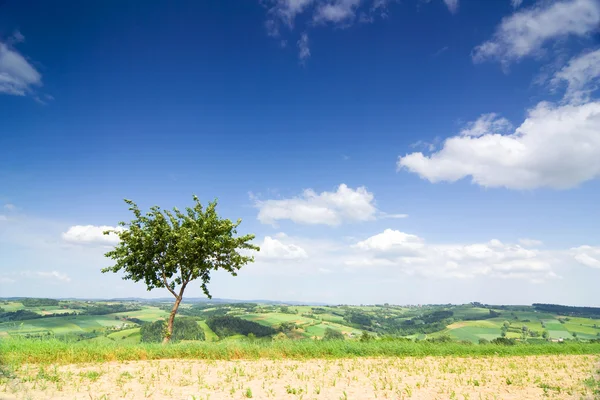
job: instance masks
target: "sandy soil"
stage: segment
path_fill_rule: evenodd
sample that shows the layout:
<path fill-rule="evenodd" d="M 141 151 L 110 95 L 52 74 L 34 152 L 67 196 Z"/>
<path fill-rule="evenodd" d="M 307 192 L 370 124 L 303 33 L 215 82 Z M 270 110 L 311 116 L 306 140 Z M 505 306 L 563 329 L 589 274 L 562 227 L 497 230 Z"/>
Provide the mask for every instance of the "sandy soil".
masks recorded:
<path fill-rule="evenodd" d="M 187 360 L 166 360 L 104 363 L 44 367 L 25 365 L 16 372 L 16 378 L 0 387 L 0 399 L 189 399 L 199 400 L 240 399 L 409 399 L 538 399 L 542 398 L 573 399 L 593 399 L 594 395 L 583 382 L 599 371 L 600 356 L 529 356 L 525 357 L 494 357 L 462 358 L 444 357 L 320 360 L 298 361 L 293 360 L 221 361 Z"/>

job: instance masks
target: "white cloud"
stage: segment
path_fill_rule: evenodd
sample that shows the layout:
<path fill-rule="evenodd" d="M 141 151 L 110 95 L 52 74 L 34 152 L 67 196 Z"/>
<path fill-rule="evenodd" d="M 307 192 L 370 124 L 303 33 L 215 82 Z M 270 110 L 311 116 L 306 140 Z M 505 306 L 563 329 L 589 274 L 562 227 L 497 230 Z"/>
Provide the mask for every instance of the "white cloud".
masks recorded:
<path fill-rule="evenodd" d="M 504 187 L 512 189 L 531 189 L 545 187 L 560 189 L 570 188 L 600 176 L 600 102 L 592 102 L 585 104 L 556 106 L 546 102 L 541 102 L 529 112 L 525 121 L 511 134 L 503 134 L 505 123 L 498 124 L 493 120 L 486 124 L 472 125 L 486 128 L 477 132 L 478 136 L 458 135 L 447 139 L 440 150 L 428 156 L 420 152 L 412 153 L 398 159 L 397 167 L 417 174 L 433 183 L 442 181 L 453 182 L 471 176 L 472 182 L 485 187 Z"/>
<path fill-rule="evenodd" d="M 104 235 L 103 232 L 110 230 L 120 230 L 124 229 L 120 227 L 85 225 L 75 225 L 77 226 L 72 226 L 65 232 L 62 235 L 63 240 L 74 243 L 103 244 L 115 244 L 119 242 L 119 238 L 116 234 L 112 233 L 109 235 Z"/>
<path fill-rule="evenodd" d="M 424 241 L 417 236 L 404 233 L 396 230 L 386 229 L 384 232 L 373 236 L 363 241 L 356 243 L 353 247 L 361 250 L 374 251 L 387 254 L 391 253 L 398 254 L 414 254 L 424 248 Z"/>
<path fill-rule="evenodd" d="M 598 88 L 600 73 L 600 49 L 598 50 L 589 52 L 574 58 L 570 60 L 568 64 L 555 74 L 551 82 L 552 85 L 556 86 L 563 82 L 567 85 L 565 96 L 565 101 L 572 103 L 579 103 L 588 101 L 592 92 Z"/>
<path fill-rule="evenodd" d="M 454 14 L 455 13 L 458 11 L 459 4 L 459 0 L 444 0 L 444 2 L 448 8 L 450 12 Z"/>
<path fill-rule="evenodd" d="M 65 282 L 70 282 L 71 278 L 67 274 L 63 273 L 54 270 L 52 271 L 22 271 L 20 274 L 21 276 L 29 278 L 42 279 L 51 279 L 60 281 Z"/>
<path fill-rule="evenodd" d="M 521 3 L 522 5 L 523 0 L 511 0 L 511 3 L 512 7 L 516 9 L 516 8 L 520 7 Z"/>
<path fill-rule="evenodd" d="M 299 58 L 301 62 L 303 62 L 311 56 L 308 39 L 308 35 L 305 33 L 303 33 L 297 43 L 299 50 Z"/>
<path fill-rule="evenodd" d="M 558 277 L 551 267 L 553 259 L 549 254 L 537 250 L 527 249 L 515 244 L 505 244 L 497 240 L 492 240 L 488 242 L 464 245 L 456 244 L 428 244 L 420 237 L 395 230 L 387 229 L 383 232 L 351 246 L 358 251 L 355 257 L 347 258 L 345 264 L 351 267 L 390 267 L 401 273 L 437 278 L 473 278 L 479 276 L 486 276 L 498 278 L 516 278 L 538 282 Z"/>
<path fill-rule="evenodd" d="M 408 214 L 390 214 L 382 212 L 380 212 L 378 216 L 378 218 L 383 219 L 403 219 L 408 217 Z"/>
<path fill-rule="evenodd" d="M 362 0 L 334 0 L 332 1 L 321 3 L 316 9 L 313 16 L 313 20 L 317 23 L 324 22 L 340 23 L 349 20 L 355 19 L 356 15 L 356 11 Z"/>
<path fill-rule="evenodd" d="M 11 278 L 5 277 L 0 277 L 0 284 L 11 284 L 16 282 L 16 280 Z"/>
<path fill-rule="evenodd" d="M 259 209 L 258 220 L 264 224 L 274 224 L 280 220 L 290 220 L 296 223 L 305 224 L 322 224 L 334 226 L 346 222 L 366 221 L 375 219 L 377 214 L 373 194 L 364 187 L 353 189 L 342 183 L 335 192 L 324 192 L 317 194 L 313 189 L 306 189 L 300 197 L 288 199 L 256 201 L 256 205 Z"/>
<path fill-rule="evenodd" d="M 8 203 L 4 205 L 3 208 L 9 211 L 13 211 L 17 208 L 16 207 L 14 204 Z"/>
<path fill-rule="evenodd" d="M 463 136 L 479 137 L 491 131 L 498 133 L 507 133 L 512 128 L 512 124 L 507 119 L 499 117 L 496 113 L 490 113 L 481 115 L 476 121 L 467 123 L 466 127 L 459 134 Z"/>
<path fill-rule="evenodd" d="M 41 75 L 22 55 L 5 43 L 0 42 L 0 92 L 5 94 L 23 96 L 31 92 L 33 86 L 42 86 Z"/>
<path fill-rule="evenodd" d="M 600 268 L 600 247 L 594 247 L 586 245 L 571 249 L 574 259 L 578 261 L 579 263 L 588 267 L 595 268 Z"/>
<path fill-rule="evenodd" d="M 256 255 L 256 259 L 277 260 L 288 260 L 303 259 L 308 257 L 307 252 L 301 247 L 291 243 L 287 244 L 282 242 L 281 240 L 275 239 L 269 236 L 266 236 L 261 244 L 259 244 L 260 250 Z M 278 235 L 279 239 L 285 239 L 285 236 Z"/>
<path fill-rule="evenodd" d="M 272 21 L 273 24 L 278 24 L 278 20 L 283 20 L 289 27 L 293 27 L 294 21 L 297 15 L 302 13 L 307 7 L 309 7 L 314 0 L 277 0 L 273 1 L 274 5 L 270 8 L 269 13 L 272 17 L 267 21 Z"/>
<path fill-rule="evenodd" d="M 7 219 L 8 218 L 4 215 L 0 214 L 0 221 L 6 221 Z"/>
<path fill-rule="evenodd" d="M 539 240 L 524 238 L 520 239 L 519 238 L 519 243 L 524 246 L 527 247 L 534 247 L 543 245 L 543 242 Z"/>
<path fill-rule="evenodd" d="M 600 3 L 596 0 L 564 0 L 552 2 L 541 2 L 534 7 L 517 12 L 510 16 L 503 19 L 496 31 L 492 39 L 476 47 L 473 52 L 472 57 L 474 62 L 481 62 L 491 58 L 506 63 L 517 60 L 530 55 L 538 54 L 548 41 L 570 36 L 577 36 L 581 37 L 598 30 L 600 21 Z"/>

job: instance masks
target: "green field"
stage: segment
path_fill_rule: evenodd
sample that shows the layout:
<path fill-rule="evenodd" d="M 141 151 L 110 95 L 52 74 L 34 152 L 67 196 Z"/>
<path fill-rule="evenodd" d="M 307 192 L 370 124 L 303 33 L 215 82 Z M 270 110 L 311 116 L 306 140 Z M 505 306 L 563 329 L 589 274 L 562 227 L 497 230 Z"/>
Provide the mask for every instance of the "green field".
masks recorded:
<path fill-rule="evenodd" d="M 205 322 L 213 316 L 229 315 L 272 328 L 271 336 L 278 334 L 293 340 L 304 339 L 322 339 L 329 328 L 342 333 L 347 340 L 357 340 L 365 330 L 372 338 L 402 336 L 416 340 L 433 340 L 445 337 L 458 341 L 466 341 L 477 343 L 482 339 L 491 341 L 501 336 L 503 325 L 508 321 L 509 327 L 505 337 L 519 340 L 541 341 L 542 332 L 547 331 L 551 339 L 578 340 L 590 340 L 600 338 L 600 319 L 585 318 L 580 316 L 568 316 L 538 312 L 532 306 L 500 306 L 495 308 L 469 304 L 462 305 L 402 307 L 385 305 L 364 306 L 293 306 L 262 304 L 185 303 L 181 308 L 179 315 L 195 319 L 204 332 L 205 340 L 209 342 L 230 342 L 245 339 L 236 331 L 225 333 L 219 331 L 222 337 L 217 336 Z M 52 337 L 101 343 L 112 342 L 135 344 L 140 342 L 140 324 L 167 319 L 172 303 L 107 302 L 75 301 L 61 301 L 58 305 L 30 307 L 26 309 L 20 301 L 2 301 L 4 319 L 0 319 L 0 341 L 12 337 Z M 69 312 L 78 313 L 68 316 L 45 316 L 41 318 L 7 321 L 11 313 L 24 309 L 36 313 Z M 104 308 L 109 310 L 105 315 L 88 315 L 88 310 L 96 313 Z"/>
<path fill-rule="evenodd" d="M 138 311 L 123 312 L 111 314 L 113 316 L 136 318 L 146 322 L 151 322 L 155 321 L 159 319 L 164 319 L 168 317 L 169 313 L 157 307 L 153 306 L 145 306 L 142 310 Z"/>
<path fill-rule="evenodd" d="M 198 323 L 203 330 L 205 335 L 205 340 L 208 341 L 216 341 L 218 340 L 218 336 L 214 333 L 206 323 L 205 321 L 198 321 Z"/>

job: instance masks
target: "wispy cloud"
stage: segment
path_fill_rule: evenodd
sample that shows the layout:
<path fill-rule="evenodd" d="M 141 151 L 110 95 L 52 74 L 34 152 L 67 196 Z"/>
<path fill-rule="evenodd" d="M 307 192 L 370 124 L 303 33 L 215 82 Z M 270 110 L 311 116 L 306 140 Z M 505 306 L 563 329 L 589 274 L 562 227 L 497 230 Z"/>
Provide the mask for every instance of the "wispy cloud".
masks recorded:
<path fill-rule="evenodd" d="M 44 279 L 48 279 L 55 280 L 63 282 L 70 282 L 71 278 L 66 274 L 55 270 L 51 271 L 31 271 L 27 270 L 21 272 L 20 275 L 25 278 Z"/>
<path fill-rule="evenodd" d="M 349 28 L 357 24 L 373 23 L 379 19 L 389 18 L 389 5 L 397 1 L 389 0 L 260 0 L 261 4 L 267 8 L 267 18 L 265 22 L 265 27 L 268 35 L 278 39 L 284 49 L 289 41 L 283 37 L 292 33 L 297 28 L 302 33 L 297 40 L 299 51 L 299 57 L 302 62 L 306 61 L 311 55 L 308 45 L 308 32 L 313 29 L 331 27 L 338 28 Z M 459 0 L 436 0 L 444 3 L 451 13 L 457 13 L 459 5 Z M 426 3 L 430 0 L 419 0 Z"/>
<path fill-rule="evenodd" d="M 12 46 L 24 40 L 23 36 L 19 31 L 4 43 L 0 41 L 0 93 L 19 96 L 24 96 L 33 93 L 33 88 L 42 85 L 42 75 Z"/>
<path fill-rule="evenodd" d="M 522 59 L 527 56 L 538 54 L 549 41 L 570 36 L 582 37 L 599 29 L 600 19 L 600 3 L 596 0 L 565 0 L 552 2 L 540 2 L 535 6 L 516 12 L 512 15 L 503 19 L 494 34 L 493 38 L 476 47 L 472 55 L 473 62 L 482 62 L 488 60 L 497 60 L 505 64 Z"/>
<path fill-rule="evenodd" d="M 450 48 L 447 46 L 445 46 L 443 47 L 432 54 L 431 56 L 434 58 L 439 56 L 448 50 Z"/>
<path fill-rule="evenodd" d="M 454 14 L 458 12 L 459 4 L 459 0 L 444 0 L 444 2 L 448 8 L 450 12 Z"/>
<path fill-rule="evenodd" d="M 520 7 L 523 1 L 524 0 L 511 0 L 511 3 L 512 7 L 516 9 L 516 8 Z"/>
<path fill-rule="evenodd" d="M 304 62 L 309 58 L 311 54 L 310 52 L 308 35 L 305 33 L 303 33 L 297 43 L 299 50 L 299 56 L 300 62 Z"/>
<path fill-rule="evenodd" d="M 551 81 L 551 85 L 557 86 L 562 83 L 566 83 L 567 87 L 564 99 L 565 102 L 578 103 L 589 101 L 591 94 L 600 87 L 600 50 L 595 50 L 581 55 L 570 60 L 567 65 L 555 74 Z"/>

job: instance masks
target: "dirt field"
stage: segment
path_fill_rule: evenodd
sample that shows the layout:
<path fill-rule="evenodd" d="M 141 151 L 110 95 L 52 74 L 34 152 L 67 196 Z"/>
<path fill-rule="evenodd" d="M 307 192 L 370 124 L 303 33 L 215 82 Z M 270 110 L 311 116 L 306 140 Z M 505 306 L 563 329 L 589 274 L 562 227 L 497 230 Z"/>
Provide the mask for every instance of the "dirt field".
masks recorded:
<path fill-rule="evenodd" d="M 595 399 L 590 378 L 597 375 L 600 365 L 600 356 L 529 356 L 525 357 L 488 357 L 466 358 L 441 357 L 323 360 L 295 361 L 290 360 L 220 361 L 164 360 L 41 367 L 35 366 L 24 366 L 15 372 L 16 378 L 0 388 L 0 398 L 5 399 L 183 399 L 208 400 L 253 398 L 258 399 L 439 399 L 538 399 L 542 398 L 575 399 Z"/>

